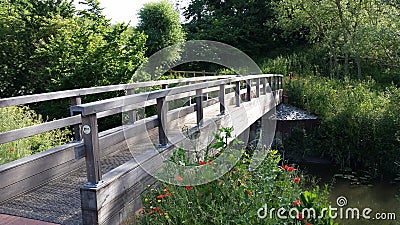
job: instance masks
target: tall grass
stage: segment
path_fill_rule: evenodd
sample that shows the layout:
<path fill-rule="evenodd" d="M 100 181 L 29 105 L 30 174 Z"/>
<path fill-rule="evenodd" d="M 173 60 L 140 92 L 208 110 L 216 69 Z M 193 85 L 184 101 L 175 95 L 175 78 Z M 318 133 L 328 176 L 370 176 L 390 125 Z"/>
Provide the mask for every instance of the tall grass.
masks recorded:
<path fill-rule="evenodd" d="M 69 137 L 70 131 L 66 129 L 62 130 L 59 129 L 41 134 L 0 145 L 0 165 L 43 151 L 55 146 L 68 142 L 70 138 Z M 0 108 L 0 132 L 4 132 L 37 124 L 43 123 L 43 117 L 27 107 L 20 107 L 12 106 L 14 107 Z"/>

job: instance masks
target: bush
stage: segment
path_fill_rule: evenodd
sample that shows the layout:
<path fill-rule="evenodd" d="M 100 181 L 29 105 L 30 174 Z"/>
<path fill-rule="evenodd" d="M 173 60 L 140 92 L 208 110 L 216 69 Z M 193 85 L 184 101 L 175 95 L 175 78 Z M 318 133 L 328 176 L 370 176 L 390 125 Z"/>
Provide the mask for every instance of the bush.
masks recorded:
<path fill-rule="evenodd" d="M 302 218 L 301 212 L 304 207 L 315 208 L 318 215 L 329 203 L 326 198 L 327 191 L 322 192 L 316 187 L 310 192 L 305 190 L 305 185 L 304 177 L 294 167 L 284 166 L 278 166 L 280 158 L 276 151 L 269 151 L 267 159 L 255 170 L 249 171 L 250 156 L 245 154 L 232 170 L 216 180 L 202 185 L 194 186 L 180 186 L 160 182 L 156 187 L 150 187 L 143 199 L 144 207 L 143 214 L 137 219 L 143 224 L 270 224 L 333 224 L 333 220 L 326 217 L 320 219 Z M 300 212 L 294 218 L 280 219 L 275 216 L 269 217 L 269 210 L 266 218 L 259 218 L 258 213 L 260 209 L 265 207 L 278 209 L 282 207 L 288 211 L 292 208 L 296 208 Z M 217 135 L 219 138 L 216 143 L 211 145 L 211 152 L 223 143 L 222 151 L 226 151 L 228 146 L 223 136 Z M 205 166 L 216 163 L 214 159 L 206 157 L 205 161 L 198 161 L 196 165 Z M 187 163 L 182 154 L 173 154 L 175 161 L 179 159 L 179 163 Z M 263 211 L 259 213 L 263 217 Z"/>
<path fill-rule="evenodd" d="M 347 167 L 367 169 L 376 176 L 381 175 L 387 172 L 394 174 L 399 171 L 399 167 L 395 166 L 395 162 L 400 160 L 400 156 L 398 151 L 399 141 L 398 137 L 399 133 L 400 122 L 399 118 L 400 108 L 399 102 L 400 90 L 394 86 L 390 86 L 386 88 L 378 88 L 374 81 L 371 80 L 359 82 L 348 80 L 341 81 L 318 77 L 306 77 L 308 78 L 290 80 L 286 85 L 291 104 L 305 109 L 309 112 L 318 115 L 321 122 L 317 133 L 312 135 L 313 145 L 319 153 L 330 157 L 343 168 Z"/>
<path fill-rule="evenodd" d="M 65 143 L 71 139 L 69 137 L 70 131 L 66 129 L 64 130 L 55 130 L 34 136 L 0 145 L 0 165 L 40 152 Z M 0 126 L 0 132 L 3 132 L 16 129 L 43 123 L 42 117 L 27 107 L 9 107 L 5 108 L 0 108 L 1 121 Z"/>

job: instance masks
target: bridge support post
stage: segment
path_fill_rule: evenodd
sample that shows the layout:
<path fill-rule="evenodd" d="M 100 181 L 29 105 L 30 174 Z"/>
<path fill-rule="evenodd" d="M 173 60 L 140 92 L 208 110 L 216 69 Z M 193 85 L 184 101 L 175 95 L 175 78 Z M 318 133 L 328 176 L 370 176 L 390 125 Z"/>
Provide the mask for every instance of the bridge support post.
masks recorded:
<path fill-rule="evenodd" d="M 235 86 L 235 95 L 236 103 L 236 107 L 240 107 L 240 81 L 236 81 Z"/>
<path fill-rule="evenodd" d="M 81 125 L 79 124 L 77 124 L 73 126 L 74 141 L 80 141 L 82 139 L 81 132 Z M 71 99 L 71 106 L 80 105 L 81 103 L 81 98 L 80 96 L 76 96 L 72 98 Z M 71 112 L 71 116 L 74 116 L 73 112 Z"/>
<path fill-rule="evenodd" d="M 256 81 L 256 96 L 257 98 L 260 97 L 260 79 L 259 78 L 255 79 Z"/>
<path fill-rule="evenodd" d="M 167 118 L 168 106 L 165 97 L 160 97 L 162 98 L 157 98 L 157 103 L 158 127 L 159 139 L 159 143 L 160 147 L 165 147 L 168 143 L 167 134 L 167 130 L 166 124 Z"/>
<path fill-rule="evenodd" d="M 85 159 L 86 159 L 87 178 L 89 183 L 87 184 L 90 186 L 94 186 L 98 185 L 101 180 L 101 174 L 100 155 L 99 148 L 98 129 L 97 118 L 96 114 L 92 114 L 87 116 L 82 116 L 82 130 L 86 155 Z"/>
<path fill-rule="evenodd" d="M 263 91 L 263 95 L 266 95 L 267 93 L 267 89 L 266 82 L 267 84 L 266 79 L 265 77 L 263 78 L 262 79 Z"/>
<path fill-rule="evenodd" d="M 128 122 L 129 124 L 133 124 L 136 120 L 136 112 L 137 114 L 136 110 L 134 110 L 127 112 L 128 114 Z M 133 89 L 128 89 L 126 94 L 129 95 L 131 95 L 135 94 L 135 89 L 131 88 Z"/>
<path fill-rule="evenodd" d="M 202 97 L 202 89 L 197 89 L 196 92 L 196 111 L 197 123 L 199 126 L 202 122 L 203 118 L 203 111 L 202 100 L 203 102 Z"/>
<path fill-rule="evenodd" d="M 251 101 L 251 79 L 247 80 L 246 81 L 246 101 Z"/>
<path fill-rule="evenodd" d="M 220 115 L 224 115 L 225 113 L 225 84 L 221 84 L 220 86 L 219 95 L 220 111 Z"/>

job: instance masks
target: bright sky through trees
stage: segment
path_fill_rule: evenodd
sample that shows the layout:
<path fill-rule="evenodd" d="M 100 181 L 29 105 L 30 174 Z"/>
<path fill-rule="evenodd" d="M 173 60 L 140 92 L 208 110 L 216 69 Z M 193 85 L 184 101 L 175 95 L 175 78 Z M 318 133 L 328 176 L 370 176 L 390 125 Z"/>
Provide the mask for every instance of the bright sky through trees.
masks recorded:
<path fill-rule="evenodd" d="M 104 7 L 103 13 L 107 18 L 111 19 L 111 23 L 119 23 L 123 22 L 128 23 L 130 20 L 130 25 L 135 26 L 138 24 L 138 11 L 142 8 L 144 4 L 151 2 L 156 2 L 161 0 L 99 0 L 103 9 Z M 177 0 L 168 0 L 175 5 L 177 2 Z M 75 4 L 78 5 L 79 0 L 74 0 Z M 185 0 L 181 2 L 188 2 Z M 180 19 L 183 20 L 183 18 Z"/>

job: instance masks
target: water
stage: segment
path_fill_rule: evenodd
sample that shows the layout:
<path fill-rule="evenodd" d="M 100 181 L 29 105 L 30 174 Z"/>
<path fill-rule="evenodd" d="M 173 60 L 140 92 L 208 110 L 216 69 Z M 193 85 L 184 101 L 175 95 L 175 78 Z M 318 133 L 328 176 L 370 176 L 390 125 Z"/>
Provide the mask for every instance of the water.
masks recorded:
<path fill-rule="evenodd" d="M 390 181 L 384 181 L 376 182 L 372 184 L 360 185 L 351 184 L 351 181 L 340 178 L 335 178 L 334 176 L 338 169 L 329 164 L 308 163 L 300 165 L 300 169 L 306 173 L 315 177 L 320 185 L 328 184 L 331 185 L 329 199 L 332 203 L 332 207 L 337 208 L 339 213 L 340 208 L 343 208 L 343 218 L 346 218 L 346 209 L 351 208 L 357 208 L 360 212 L 360 217 L 362 218 L 362 211 L 366 208 L 373 209 L 369 214 L 372 218 L 368 220 L 364 219 L 349 219 L 336 220 L 339 224 L 352 225 L 370 224 L 383 225 L 395 225 L 400 224 L 400 197 L 395 195 L 400 195 L 400 185 L 390 183 Z M 381 220 L 373 219 L 376 215 L 376 213 L 381 213 L 377 216 L 395 217 L 395 219 L 388 220 Z M 338 198 L 344 201 L 343 196 L 347 201 L 347 205 L 342 207 L 338 207 L 337 202 Z M 340 217 L 340 212 L 337 216 Z"/>

